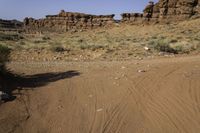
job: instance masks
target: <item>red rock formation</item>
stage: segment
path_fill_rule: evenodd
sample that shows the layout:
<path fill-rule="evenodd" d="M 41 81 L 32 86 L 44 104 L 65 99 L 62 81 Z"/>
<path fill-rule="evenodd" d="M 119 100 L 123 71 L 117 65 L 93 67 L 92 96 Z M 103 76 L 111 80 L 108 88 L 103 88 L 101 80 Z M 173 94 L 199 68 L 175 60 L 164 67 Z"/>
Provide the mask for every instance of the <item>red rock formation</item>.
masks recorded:
<path fill-rule="evenodd" d="M 121 14 L 122 18 L 121 22 L 124 23 L 142 24 L 143 23 L 156 23 L 160 22 L 164 23 L 173 22 L 184 20 L 195 17 L 200 17 L 200 0 L 159 0 L 159 2 L 155 3 L 151 1 L 149 3 L 145 8 L 142 13 L 125 13 Z M 32 18 L 25 18 L 24 23 L 24 28 L 28 31 L 32 32 L 33 31 L 48 31 L 53 32 L 57 31 L 60 32 L 71 31 L 69 30 L 75 31 L 87 29 L 93 29 L 95 28 L 109 26 L 116 22 L 115 21 L 114 18 L 113 20 L 114 15 L 93 15 L 80 13 L 66 12 L 64 10 L 60 10 L 62 11 L 57 15 L 47 15 L 46 18 L 37 20 Z"/>
<path fill-rule="evenodd" d="M 143 14 L 139 13 L 123 13 L 122 15 L 121 13 L 122 19 L 121 21 L 124 22 L 134 22 L 140 24 L 143 20 Z"/>
<path fill-rule="evenodd" d="M 159 1 L 160 7 L 160 17 L 163 18 L 168 18 L 168 19 L 172 18 L 178 20 L 183 20 L 189 18 L 194 15 L 196 14 L 194 10 L 196 8 L 197 8 L 198 1 L 196 0 L 161 0 Z"/>
<path fill-rule="evenodd" d="M 0 30 L 4 31 L 15 30 L 21 29 L 23 25 L 23 23 L 16 20 L 6 20 L 0 19 Z"/>
<path fill-rule="evenodd" d="M 192 17 L 199 17 L 200 15 L 200 0 L 160 0 L 159 2 L 155 4 L 151 1 L 146 7 L 143 12 L 143 15 L 142 22 L 170 22 L 179 21 L 191 18 Z M 138 23 L 134 20 L 137 20 L 137 17 L 129 15 L 133 13 L 126 13 L 126 15 L 122 14 L 122 20 L 127 22 Z M 141 17 L 140 20 L 141 22 Z M 132 21 L 133 20 L 135 21 Z"/>
<path fill-rule="evenodd" d="M 65 12 L 64 10 L 60 10 L 62 11 L 57 15 L 47 15 L 46 18 L 42 19 L 36 20 L 32 18 L 25 18 L 24 21 L 25 29 L 32 31 L 36 30 L 37 31 L 56 31 L 61 32 L 73 30 L 93 29 L 95 28 L 108 26 L 114 23 L 114 18 L 113 20 L 114 15 L 98 15 L 100 16 L 94 15 L 79 13 Z"/>

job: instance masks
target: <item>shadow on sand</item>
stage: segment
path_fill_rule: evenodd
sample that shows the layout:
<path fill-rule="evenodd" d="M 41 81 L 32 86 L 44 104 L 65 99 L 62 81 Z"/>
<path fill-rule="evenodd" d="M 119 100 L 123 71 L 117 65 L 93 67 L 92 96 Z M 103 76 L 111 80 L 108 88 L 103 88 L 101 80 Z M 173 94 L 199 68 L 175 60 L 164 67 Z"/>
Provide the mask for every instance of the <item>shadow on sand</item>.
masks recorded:
<path fill-rule="evenodd" d="M 16 97 L 16 95 L 20 95 L 21 94 L 20 91 L 23 90 L 29 89 L 33 89 L 37 87 L 44 86 L 52 82 L 56 82 L 56 81 L 68 78 L 71 78 L 75 76 L 79 76 L 80 74 L 79 72 L 75 71 L 66 71 L 68 72 L 63 72 L 49 73 L 45 73 L 33 75 L 27 75 L 23 76 L 14 74 L 10 72 L 6 72 L 6 75 L 0 75 L 2 77 L 3 77 L 3 86 L 1 91 L 2 91 L 8 94 L 9 96 L 8 100 L 6 101 L 11 101 L 15 99 Z M 18 93 L 14 93 L 12 92 L 16 90 L 18 90 Z"/>

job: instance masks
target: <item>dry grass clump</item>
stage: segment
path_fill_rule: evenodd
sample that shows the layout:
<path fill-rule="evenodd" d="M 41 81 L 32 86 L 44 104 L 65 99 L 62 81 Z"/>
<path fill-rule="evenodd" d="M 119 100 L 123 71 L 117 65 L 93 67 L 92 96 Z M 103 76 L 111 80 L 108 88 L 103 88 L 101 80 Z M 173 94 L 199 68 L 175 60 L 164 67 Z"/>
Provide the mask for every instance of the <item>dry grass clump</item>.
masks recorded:
<path fill-rule="evenodd" d="M 150 40 L 149 46 L 154 49 L 160 52 L 164 52 L 176 54 L 190 53 L 190 52 L 199 48 L 198 44 L 194 43 L 190 42 L 192 43 L 185 41 L 179 41 L 175 39 L 159 38 L 151 41 Z"/>
<path fill-rule="evenodd" d="M 177 51 L 179 53 L 189 53 L 195 50 L 199 49 L 200 44 L 199 46 L 199 44 L 191 43 L 184 41 L 180 42 L 178 42 L 170 46 Z"/>
<path fill-rule="evenodd" d="M 170 42 L 170 40 L 168 39 L 160 38 L 152 41 L 151 41 L 149 45 L 154 49 L 160 52 L 177 53 L 178 51 L 171 47 Z"/>

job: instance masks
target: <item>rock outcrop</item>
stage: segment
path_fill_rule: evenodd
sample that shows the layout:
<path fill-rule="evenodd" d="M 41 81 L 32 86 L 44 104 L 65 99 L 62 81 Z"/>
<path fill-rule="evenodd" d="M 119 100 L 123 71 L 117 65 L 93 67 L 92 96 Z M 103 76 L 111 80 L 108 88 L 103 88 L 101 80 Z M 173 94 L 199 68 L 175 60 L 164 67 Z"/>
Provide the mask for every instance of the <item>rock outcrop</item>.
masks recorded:
<path fill-rule="evenodd" d="M 143 22 L 144 16 L 143 18 L 143 14 L 139 13 L 124 13 L 120 15 L 122 16 L 122 18 L 121 22 L 134 22 L 139 24 Z"/>
<path fill-rule="evenodd" d="M 23 24 L 16 21 L 14 21 L 0 20 L 0 29 L 15 29 L 20 28 L 24 30 L 28 33 L 41 32 L 57 32 L 76 31 L 80 31 L 88 29 L 94 29 L 100 27 L 109 27 L 117 22 L 117 21 L 114 20 L 114 14 L 110 15 L 93 15 L 81 13 L 69 12 L 65 12 L 63 9 L 59 14 L 55 15 L 47 15 L 44 19 L 25 18 Z M 185 20 L 191 18 L 200 17 L 200 0 L 159 0 L 159 2 L 155 3 L 155 5 L 153 1 L 150 1 L 143 11 L 143 13 L 125 13 L 121 14 L 122 18 L 121 23 L 143 24 L 146 23 L 164 23 L 175 22 Z"/>
<path fill-rule="evenodd" d="M 26 30 L 31 32 L 32 31 L 48 31 L 46 32 L 53 31 L 62 32 L 69 31 L 91 29 L 108 26 L 113 24 L 114 22 L 114 15 L 98 15 L 100 16 L 87 14 L 80 13 L 66 12 L 63 10 L 57 15 L 47 15 L 46 18 L 37 20 L 32 18 L 25 18 L 24 21 L 24 26 Z"/>
<path fill-rule="evenodd" d="M 160 9 L 160 16 L 166 18 L 170 19 L 172 18 L 176 20 L 183 20 L 191 17 L 197 15 L 199 15 L 200 12 L 197 11 L 200 9 L 199 5 L 200 3 L 200 1 L 196 0 L 161 0 L 159 1 Z"/>
<path fill-rule="evenodd" d="M 19 21 L 15 20 L 6 20 L 0 19 L 0 30 L 3 31 L 8 31 L 17 30 L 21 30 L 23 26 L 23 23 Z"/>
<path fill-rule="evenodd" d="M 154 2 L 150 1 L 149 3 L 143 11 L 143 14 L 138 15 L 134 15 L 138 13 L 130 13 L 122 14 L 122 22 L 129 22 L 136 23 L 136 24 L 141 22 L 145 23 L 146 22 L 150 23 L 161 22 L 171 22 L 180 21 L 191 18 L 192 17 L 199 17 L 200 15 L 200 0 L 160 0 L 158 3 L 154 4 Z"/>

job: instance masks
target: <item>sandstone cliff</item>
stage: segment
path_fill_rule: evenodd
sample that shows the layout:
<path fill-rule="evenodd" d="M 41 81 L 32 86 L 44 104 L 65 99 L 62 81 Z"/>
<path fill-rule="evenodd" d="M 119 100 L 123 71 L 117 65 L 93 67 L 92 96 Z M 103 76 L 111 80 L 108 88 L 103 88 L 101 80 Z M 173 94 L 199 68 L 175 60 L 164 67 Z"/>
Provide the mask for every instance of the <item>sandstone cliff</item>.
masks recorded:
<path fill-rule="evenodd" d="M 47 15 L 46 18 L 37 20 L 32 18 L 25 18 L 24 23 L 25 29 L 28 31 L 32 31 L 36 30 L 43 31 L 59 31 L 63 32 L 72 30 L 76 30 L 93 29 L 95 28 L 108 26 L 114 23 L 114 18 L 113 20 L 114 15 L 98 15 L 100 16 L 87 14 L 80 13 L 66 12 L 63 10 L 57 15 Z"/>
<path fill-rule="evenodd" d="M 165 22 L 172 22 L 179 21 L 191 18 L 192 17 L 199 17 L 200 15 L 200 0 L 160 0 L 158 3 L 154 4 L 154 2 L 150 1 L 149 3 L 143 11 L 143 14 L 138 15 L 134 15 L 138 13 L 128 13 L 122 14 L 122 22 L 126 22 L 139 23 L 144 22 L 142 23 L 149 22 L 147 23 Z"/>
<path fill-rule="evenodd" d="M 25 18 L 24 20 L 24 24 L 23 29 L 27 32 L 33 33 L 36 32 L 58 32 L 75 31 L 79 31 L 89 29 L 94 29 L 100 27 L 108 27 L 112 25 L 116 22 L 114 19 L 114 14 L 110 15 L 93 15 L 81 13 L 69 12 L 65 12 L 63 9 L 59 14 L 55 15 L 47 15 L 46 18 L 41 19 Z M 189 19 L 191 18 L 200 17 L 200 0 L 159 0 L 159 2 L 155 3 L 151 1 L 149 3 L 145 8 L 142 13 L 125 13 L 121 14 L 122 18 L 121 23 L 143 24 L 146 23 L 164 23 L 175 22 Z M 14 23 L 10 21 L 6 21 L 0 20 L 0 26 L 7 27 L 17 27 L 16 23 Z"/>
<path fill-rule="evenodd" d="M 23 23 L 19 21 L 15 20 L 6 20 L 0 19 L 0 30 L 3 31 L 7 31 L 18 30 L 22 29 L 23 25 Z"/>

